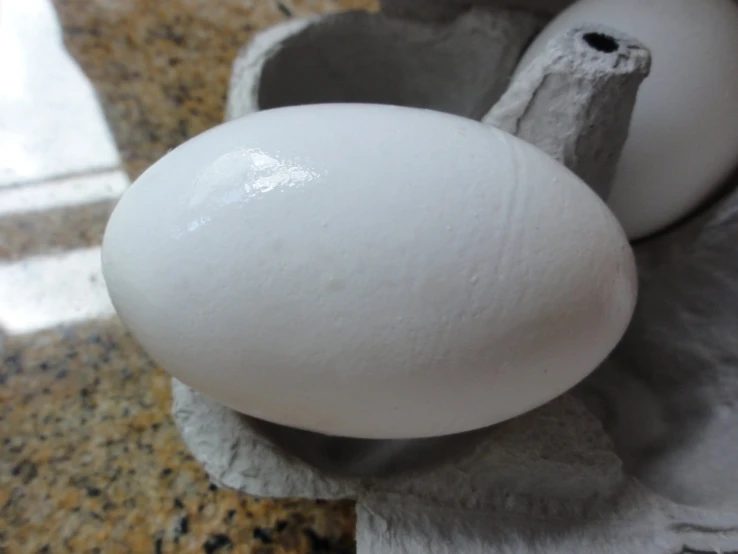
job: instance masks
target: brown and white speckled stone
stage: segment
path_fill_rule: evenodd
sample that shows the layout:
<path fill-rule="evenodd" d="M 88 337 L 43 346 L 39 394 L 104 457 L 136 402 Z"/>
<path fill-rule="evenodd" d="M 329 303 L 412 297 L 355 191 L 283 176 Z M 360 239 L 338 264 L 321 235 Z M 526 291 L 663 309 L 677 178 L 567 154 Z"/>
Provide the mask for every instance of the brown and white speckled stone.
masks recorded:
<path fill-rule="evenodd" d="M 0 438 L 3 444 L 0 459 L 0 552 L 26 552 L 203 552 L 204 543 L 231 542 L 238 546 L 232 552 L 254 552 L 272 540 L 284 552 L 311 552 L 319 542 L 330 552 L 350 552 L 355 518 L 350 504 L 260 500 L 213 487 L 182 441 L 170 417 L 170 378 L 151 363 L 115 318 L 6 340 L 0 375 Z"/>

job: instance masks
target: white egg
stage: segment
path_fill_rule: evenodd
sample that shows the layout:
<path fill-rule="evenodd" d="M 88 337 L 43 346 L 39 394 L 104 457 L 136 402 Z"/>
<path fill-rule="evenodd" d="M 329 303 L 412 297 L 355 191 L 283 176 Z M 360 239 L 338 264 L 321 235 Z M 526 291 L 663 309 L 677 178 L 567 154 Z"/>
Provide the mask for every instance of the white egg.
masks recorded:
<path fill-rule="evenodd" d="M 228 407 L 269 421 L 328 434 L 366 438 L 405 438 L 443 435 L 493 424 L 531 409 L 569 389 L 591 371 L 614 347 L 630 319 L 636 294 L 634 264 L 629 243 L 612 213 L 575 175 L 528 143 L 465 118 L 417 109 L 368 105 L 318 105 L 264 111 L 217 127 L 176 148 L 141 176 L 123 196 L 108 224 L 103 247 L 103 269 L 109 291 L 120 316 L 147 351 L 174 376 Z"/>
<path fill-rule="evenodd" d="M 652 70 L 639 91 L 630 130 L 608 202 L 631 239 L 638 239 L 654 233 L 679 220 L 697 208 L 721 186 L 734 168 L 738 167 L 738 6 L 731 0 L 581 0 L 562 12 L 534 41 L 522 59 L 518 69 L 525 67 L 545 46 L 551 38 L 579 24 L 599 23 L 631 35 L 646 45 L 652 53 Z"/>

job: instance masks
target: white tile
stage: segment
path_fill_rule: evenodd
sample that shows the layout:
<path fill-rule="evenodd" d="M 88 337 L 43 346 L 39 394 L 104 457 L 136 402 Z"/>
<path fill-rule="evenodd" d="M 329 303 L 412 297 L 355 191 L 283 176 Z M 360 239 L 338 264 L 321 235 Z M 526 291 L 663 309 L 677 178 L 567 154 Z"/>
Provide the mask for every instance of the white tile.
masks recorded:
<path fill-rule="evenodd" d="M 18 182 L 39 180 L 59 175 L 82 172 L 95 169 L 116 167 L 119 163 L 119 155 L 90 83 L 64 48 L 59 21 L 49 0 L 0 0 L 0 116 L 0 186 Z"/>
<path fill-rule="evenodd" d="M 117 199 L 125 190 L 129 184 L 129 179 L 123 171 L 115 171 L 64 179 L 40 184 L 0 189 L 0 217 L 12 214 L 38 212 L 46 210 L 77 206 L 101 201 Z"/>
<path fill-rule="evenodd" d="M 0 331 L 8 335 L 24 334 L 49 328 L 61 324 L 80 322 L 112 315 L 114 310 L 108 296 L 101 271 L 101 256 L 100 247 L 67 252 L 60 255 L 28 258 L 16 263 L 0 265 Z"/>

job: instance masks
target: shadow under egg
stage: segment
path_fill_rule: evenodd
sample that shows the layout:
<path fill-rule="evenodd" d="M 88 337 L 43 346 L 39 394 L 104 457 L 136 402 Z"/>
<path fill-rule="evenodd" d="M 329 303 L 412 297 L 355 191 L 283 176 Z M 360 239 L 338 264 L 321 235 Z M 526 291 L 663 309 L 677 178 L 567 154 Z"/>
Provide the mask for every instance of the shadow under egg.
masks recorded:
<path fill-rule="evenodd" d="M 243 416 L 247 424 L 258 434 L 267 440 L 289 457 L 295 458 L 322 472 L 336 477 L 351 478 L 385 478 L 424 472 L 469 455 L 489 432 L 490 427 L 458 434 L 436 437 L 413 439 L 362 439 L 332 436 L 276 424 L 248 416 Z"/>

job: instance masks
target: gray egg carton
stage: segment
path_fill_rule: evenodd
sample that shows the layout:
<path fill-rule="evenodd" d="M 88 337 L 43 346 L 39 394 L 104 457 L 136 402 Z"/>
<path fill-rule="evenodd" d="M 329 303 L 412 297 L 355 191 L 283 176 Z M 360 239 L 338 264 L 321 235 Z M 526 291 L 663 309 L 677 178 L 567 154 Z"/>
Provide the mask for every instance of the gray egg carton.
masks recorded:
<path fill-rule="evenodd" d="M 357 500 L 357 550 L 359 554 L 532 553 L 674 554 L 680 552 L 738 550 L 738 514 L 684 506 L 675 501 L 668 486 L 659 494 L 644 488 L 623 467 L 622 456 L 602 428 L 596 400 L 577 390 L 517 419 L 460 437 L 399 441 L 369 441 L 325 436 L 257 421 L 220 405 L 175 379 L 173 415 L 186 444 L 217 485 L 264 497 L 348 498 Z M 460 0 L 383 0 L 380 14 L 352 11 L 288 21 L 258 33 L 234 60 L 225 119 L 239 118 L 259 110 L 325 102 L 371 102 L 424 108 L 460 115 L 506 131 L 532 143 L 577 174 L 600 196 L 606 198 L 624 142 L 639 86 L 650 70 L 649 49 L 617 30 L 595 25 L 579 26 L 553 40 L 539 56 L 524 68 L 516 67 L 526 47 L 552 16 L 572 2 L 568 0 L 479 0 L 473 4 Z M 660 277 L 650 250 L 641 257 L 646 290 L 658 290 Z M 597 373 L 613 380 L 609 359 Z M 720 219 L 728 209 L 724 206 L 706 217 Z"/>

